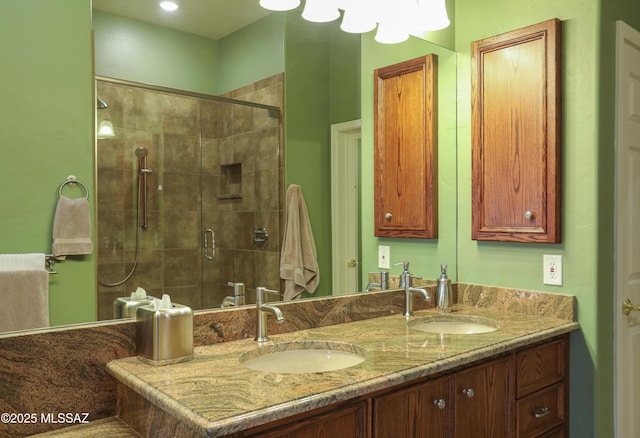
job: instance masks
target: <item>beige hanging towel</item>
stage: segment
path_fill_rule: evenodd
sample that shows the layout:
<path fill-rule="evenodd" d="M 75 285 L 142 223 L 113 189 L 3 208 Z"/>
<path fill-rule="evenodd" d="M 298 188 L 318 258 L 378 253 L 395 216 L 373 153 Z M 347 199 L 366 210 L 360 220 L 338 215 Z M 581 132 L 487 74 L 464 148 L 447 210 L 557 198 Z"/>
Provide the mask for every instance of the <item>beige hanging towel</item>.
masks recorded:
<path fill-rule="evenodd" d="M 298 299 L 305 288 L 310 294 L 315 291 L 319 282 L 319 272 L 315 242 L 305 203 L 300 186 L 292 184 L 288 187 L 286 201 L 287 211 L 280 265 L 280 276 L 285 282 L 284 300 Z"/>
<path fill-rule="evenodd" d="M 84 255 L 92 253 L 91 228 L 91 221 L 89 204 L 87 198 L 82 198 L 72 199 L 65 196 L 60 196 L 58 201 L 53 224 L 53 239 L 52 252 L 54 257 L 59 258 L 63 258 L 69 255 Z"/>
<path fill-rule="evenodd" d="M 0 254 L 0 298 L 4 301 L 0 308 L 0 332 L 49 327 L 48 291 L 49 273 L 44 269 L 46 256 L 42 253 L 34 254 Z"/>

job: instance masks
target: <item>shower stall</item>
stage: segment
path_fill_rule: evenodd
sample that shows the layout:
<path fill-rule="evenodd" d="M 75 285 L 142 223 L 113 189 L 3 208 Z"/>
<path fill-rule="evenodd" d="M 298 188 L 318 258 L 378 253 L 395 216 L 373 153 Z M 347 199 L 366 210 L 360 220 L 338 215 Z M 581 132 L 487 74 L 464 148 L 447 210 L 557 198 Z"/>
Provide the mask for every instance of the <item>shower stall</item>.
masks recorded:
<path fill-rule="evenodd" d="M 219 307 L 225 297 L 233 294 L 231 283 L 245 283 L 248 304 L 256 297 L 253 291 L 257 285 L 279 290 L 280 231 L 283 218 L 283 159 L 280 108 L 282 108 L 282 76 L 278 75 L 218 97 L 101 78 L 96 81 L 97 94 L 107 106 L 97 112 L 98 123 L 107 120 L 113 125 L 114 137 L 98 138 L 96 157 L 97 181 L 97 231 L 95 244 L 98 256 L 98 316 L 100 320 L 113 318 L 113 302 L 117 297 L 128 296 L 140 286 L 156 298 L 167 292 L 175 302 L 197 309 Z"/>

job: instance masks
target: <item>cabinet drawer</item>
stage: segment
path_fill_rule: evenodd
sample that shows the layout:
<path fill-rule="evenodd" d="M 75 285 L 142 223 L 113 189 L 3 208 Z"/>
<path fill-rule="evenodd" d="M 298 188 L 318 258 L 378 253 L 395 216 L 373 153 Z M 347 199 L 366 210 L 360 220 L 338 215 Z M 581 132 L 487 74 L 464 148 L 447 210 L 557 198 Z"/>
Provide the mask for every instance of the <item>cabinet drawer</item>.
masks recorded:
<path fill-rule="evenodd" d="M 558 384 L 539 392 L 517 401 L 517 436 L 520 438 L 536 437 L 543 433 L 564 424 L 564 384 Z"/>
<path fill-rule="evenodd" d="M 563 337 L 562 339 L 525 350 L 521 351 L 516 354 L 516 397 L 518 399 L 550 385 L 559 382 L 564 379 L 566 359 L 566 341 Z"/>

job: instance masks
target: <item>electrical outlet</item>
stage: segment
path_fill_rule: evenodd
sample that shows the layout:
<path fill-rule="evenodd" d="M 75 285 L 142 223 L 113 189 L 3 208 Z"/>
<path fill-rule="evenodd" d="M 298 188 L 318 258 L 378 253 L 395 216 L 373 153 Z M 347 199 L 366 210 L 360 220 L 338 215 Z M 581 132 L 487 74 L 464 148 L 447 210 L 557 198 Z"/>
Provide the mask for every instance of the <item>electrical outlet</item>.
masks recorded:
<path fill-rule="evenodd" d="M 378 246 L 378 267 L 382 269 L 390 269 L 390 247 L 388 246 Z"/>
<path fill-rule="evenodd" d="M 544 270 L 543 275 L 543 280 L 544 284 L 551 285 L 562 285 L 562 255 L 543 255 L 543 266 Z"/>

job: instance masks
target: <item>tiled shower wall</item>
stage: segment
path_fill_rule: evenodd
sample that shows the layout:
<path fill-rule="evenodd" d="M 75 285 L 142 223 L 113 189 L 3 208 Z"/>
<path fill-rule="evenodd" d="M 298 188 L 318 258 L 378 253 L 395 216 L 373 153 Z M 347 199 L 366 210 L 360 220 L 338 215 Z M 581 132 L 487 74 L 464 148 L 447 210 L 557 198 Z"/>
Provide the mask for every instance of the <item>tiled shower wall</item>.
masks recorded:
<path fill-rule="evenodd" d="M 128 281 L 117 287 L 98 286 L 98 314 L 100 319 L 112 319 L 113 300 L 121 296 L 127 296 L 139 286 L 158 298 L 164 293 L 170 294 L 173 301 L 198 309 L 219 306 L 223 297 L 233 293 L 227 282 L 242 282 L 246 284 L 248 302 L 252 302 L 256 285 L 279 289 L 280 232 L 283 213 L 283 170 L 281 118 L 270 118 L 266 109 L 140 88 L 131 85 L 98 80 L 97 93 L 110 107 L 98 112 L 98 122 L 107 118 L 114 124 L 115 138 L 98 140 L 97 156 L 98 188 L 98 212 L 96 245 L 98 250 L 98 280 L 102 283 L 118 283 L 128 274 L 135 258 L 136 245 L 137 163 L 135 151 L 139 146 L 149 149 L 147 167 L 153 170 L 147 177 L 148 207 L 148 229 L 139 229 L 138 266 Z M 283 103 L 283 76 L 278 75 L 234 91 L 227 97 L 281 107 Z M 206 229 L 212 229 L 215 236 L 215 253 L 210 260 L 203 252 L 203 237 Z M 253 243 L 254 228 L 268 228 L 269 242 L 261 246 Z"/>

